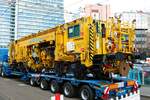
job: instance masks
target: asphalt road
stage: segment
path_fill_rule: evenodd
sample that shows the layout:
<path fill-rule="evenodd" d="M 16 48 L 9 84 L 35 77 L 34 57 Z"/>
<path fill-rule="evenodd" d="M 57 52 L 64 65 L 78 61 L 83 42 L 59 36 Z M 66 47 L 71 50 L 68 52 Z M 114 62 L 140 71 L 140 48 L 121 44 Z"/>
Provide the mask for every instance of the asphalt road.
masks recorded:
<path fill-rule="evenodd" d="M 150 100 L 150 98 L 148 97 L 141 97 L 141 100 Z"/>
<path fill-rule="evenodd" d="M 27 84 L 23 84 L 25 83 L 17 80 L 18 79 L 13 79 L 1 78 L 0 76 L 0 100 L 49 100 L 51 99 L 49 98 L 55 94 L 50 93 L 50 91 L 46 90 L 47 91 L 41 90 L 41 89 L 37 87 L 33 87 Z M 66 100 L 76 100 L 78 99 L 63 98 Z"/>
<path fill-rule="evenodd" d="M 26 84 L 23 82 L 16 80 L 18 79 L 14 79 L 2 78 L 0 76 L 0 100 L 50 100 L 50 96 L 51 96 L 55 95 L 49 92 L 51 91 L 46 91 L 39 89 L 41 88 L 36 87 L 32 87 L 27 84 Z M 150 100 L 150 98 L 146 97 L 141 97 L 141 100 Z M 69 98 L 64 98 L 64 100 L 78 100 L 77 98 L 73 99 Z"/>

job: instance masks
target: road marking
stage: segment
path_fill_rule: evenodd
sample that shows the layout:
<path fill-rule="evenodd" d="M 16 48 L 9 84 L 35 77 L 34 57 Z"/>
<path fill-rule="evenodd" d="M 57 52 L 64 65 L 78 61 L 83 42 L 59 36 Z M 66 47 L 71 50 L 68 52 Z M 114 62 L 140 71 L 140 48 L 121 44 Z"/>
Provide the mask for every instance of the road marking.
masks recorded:
<path fill-rule="evenodd" d="M 10 79 L 4 78 L 4 81 L 10 81 Z"/>
<path fill-rule="evenodd" d="M 23 87 L 28 85 L 24 84 L 18 84 L 18 86 L 19 86 Z"/>

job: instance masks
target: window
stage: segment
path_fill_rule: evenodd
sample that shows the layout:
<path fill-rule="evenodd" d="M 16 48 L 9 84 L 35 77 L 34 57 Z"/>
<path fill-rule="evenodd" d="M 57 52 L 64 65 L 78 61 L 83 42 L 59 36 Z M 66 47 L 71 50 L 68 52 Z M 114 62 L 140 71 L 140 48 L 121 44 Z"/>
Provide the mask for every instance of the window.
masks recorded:
<path fill-rule="evenodd" d="M 80 25 L 76 25 L 68 28 L 68 32 L 69 34 L 68 35 L 70 38 L 80 36 Z"/>
<path fill-rule="evenodd" d="M 100 34 L 101 26 L 100 27 L 100 22 L 96 22 L 96 31 L 99 35 Z"/>
<path fill-rule="evenodd" d="M 105 37 L 106 35 L 106 29 L 105 24 L 102 23 L 101 26 L 102 37 Z"/>

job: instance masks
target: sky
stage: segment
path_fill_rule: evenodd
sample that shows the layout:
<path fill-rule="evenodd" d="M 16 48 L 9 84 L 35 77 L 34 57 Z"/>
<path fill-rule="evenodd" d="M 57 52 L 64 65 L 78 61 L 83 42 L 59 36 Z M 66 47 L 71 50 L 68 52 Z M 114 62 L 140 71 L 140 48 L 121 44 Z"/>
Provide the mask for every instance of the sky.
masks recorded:
<path fill-rule="evenodd" d="M 82 6 L 81 4 L 83 3 L 86 4 L 91 3 L 89 4 L 93 3 L 91 4 L 97 3 L 106 4 L 110 4 L 112 13 L 126 11 L 136 11 L 136 10 L 140 11 L 144 11 L 148 12 L 149 11 L 150 13 L 150 0 L 64 0 L 65 2 L 65 9 L 71 11 L 73 11 L 74 12 L 76 8 Z"/>

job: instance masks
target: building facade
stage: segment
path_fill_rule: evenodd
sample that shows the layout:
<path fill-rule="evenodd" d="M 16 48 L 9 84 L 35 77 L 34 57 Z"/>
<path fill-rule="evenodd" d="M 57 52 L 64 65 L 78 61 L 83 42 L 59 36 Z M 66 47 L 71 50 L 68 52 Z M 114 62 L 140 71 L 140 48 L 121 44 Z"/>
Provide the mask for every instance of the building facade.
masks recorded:
<path fill-rule="evenodd" d="M 15 15 L 14 17 L 15 13 L 15 3 L 13 2 L 8 2 L 4 0 L 0 0 L 0 48 L 7 48 L 8 44 L 12 41 L 14 40 L 15 33 L 14 28 L 15 30 L 15 24 L 14 26 L 15 22 Z"/>
<path fill-rule="evenodd" d="M 102 4 L 96 3 L 98 4 L 92 4 L 88 3 L 88 0 L 85 0 L 81 1 L 79 5 L 77 5 L 79 6 L 73 9 L 75 10 L 72 10 L 68 8 L 70 10 L 65 11 L 65 21 L 68 22 L 69 22 L 76 19 L 83 17 L 91 16 L 95 19 L 101 20 L 105 20 L 112 16 L 111 11 L 110 5 L 106 4 Z"/>
<path fill-rule="evenodd" d="M 35 33 L 41 30 L 53 27 L 59 24 L 65 23 L 64 22 L 64 1 L 62 0 L 16 0 L 16 10 L 15 17 L 16 15 L 15 24 L 16 24 L 15 31 L 15 39 L 17 39 L 26 35 L 33 33 Z"/>
<path fill-rule="evenodd" d="M 84 12 L 83 16 L 91 16 L 96 19 L 103 20 L 105 20 L 109 18 L 110 16 L 111 18 L 111 12 L 110 5 L 95 4 L 94 4 L 87 4 L 89 5 L 85 5 Z"/>
<path fill-rule="evenodd" d="M 145 12 L 139 11 L 135 11 L 137 12 L 126 12 L 118 13 L 117 15 L 121 14 L 121 20 L 126 21 L 133 22 L 131 21 L 136 20 L 136 30 L 135 28 L 136 34 L 136 41 L 135 45 L 139 52 L 149 52 L 150 48 L 150 46 L 148 42 L 149 42 L 150 30 L 149 32 L 150 26 L 150 14 Z"/>
<path fill-rule="evenodd" d="M 5 24 L 5 22 L 6 20 L 7 24 L 9 24 L 3 28 L 7 27 L 7 31 L 3 32 L 4 36 L 2 37 L 0 36 L 2 39 L 0 39 L 0 43 L 2 43 L 1 40 L 4 42 L 5 46 L 7 46 L 10 42 L 11 40 L 15 40 L 27 35 L 34 33 L 36 33 L 39 31 L 49 28 L 51 28 L 57 25 L 62 24 L 65 22 L 64 19 L 64 0 L 8 0 L 9 2 L 5 3 L 5 1 L 6 0 L 0 0 L 0 7 L 4 9 L 0 9 L 4 11 L 3 20 L 5 20 L 5 21 L 1 22 L 1 25 Z M 0 31 L 0 35 L 2 34 L 1 29 Z M 10 40 L 9 41 L 5 42 L 6 40 Z M 4 6 L 4 3 L 6 4 Z M 6 35 L 8 35 L 8 39 L 7 36 Z M 7 39 L 5 39 L 6 37 Z M 6 5 L 6 8 L 5 6 Z"/>
<path fill-rule="evenodd" d="M 146 41 L 147 45 L 147 56 L 148 54 L 150 58 L 150 30 L 149 28 L 146 32 L 147 36 L 147 43 Z"/>

